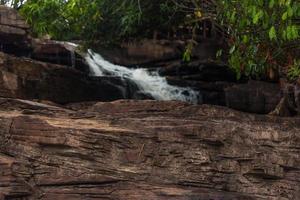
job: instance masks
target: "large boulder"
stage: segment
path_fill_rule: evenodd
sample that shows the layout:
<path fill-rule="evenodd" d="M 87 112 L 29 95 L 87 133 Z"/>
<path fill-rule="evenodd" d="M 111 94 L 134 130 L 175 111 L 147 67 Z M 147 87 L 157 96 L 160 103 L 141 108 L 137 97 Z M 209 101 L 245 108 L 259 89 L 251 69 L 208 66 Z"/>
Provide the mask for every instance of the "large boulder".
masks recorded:
<path fill-rule="evenodd" d="M 229 109 L 204 105 L 198 106 L 175 102 L 139 101 L 121 101 L 105 103 L 70 105 L 73 110 L 25 101 L 0 98 L 0 199 L 19 200 L 53 200 L 83 200 L 102 199 L 125 200 L 231 200 L 300 200 L 300 134 L 300 119 L 290 119 L 240 113 Z"/>

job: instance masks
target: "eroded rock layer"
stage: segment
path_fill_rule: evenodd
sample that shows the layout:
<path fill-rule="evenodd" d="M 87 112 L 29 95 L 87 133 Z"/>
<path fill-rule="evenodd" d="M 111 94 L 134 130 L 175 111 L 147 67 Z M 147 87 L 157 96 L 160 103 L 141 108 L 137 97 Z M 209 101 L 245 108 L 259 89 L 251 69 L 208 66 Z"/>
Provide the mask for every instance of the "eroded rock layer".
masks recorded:
<path fill-rule="evenodd" d="M 126 99 L 135 98 L 140 99 L 145 97 L 138 93 L 138 89 L 136 85 L 130 81 L 119 77 L 92 77 L 71 67 L 41 62 L 26 58 L 20 58 L 5 54 L 0 51 L 0 96 L 3 97 L 29 99 L 49 100 L 58 103 L 64 104 L 72 102 L 91 101 L 108 101 L 120 99 Z"/>
<path fill-rule="evenodd" d="M 3 6 L 0 5 L 0 51 L 3 51 L 7 53 L 10 53 L 23 56 L 28 55 L 28 52 L 30 52 L 31 46 L 31 42 L 30 38 L 28 34 L 29 27 L 23 19 L 24 18 L 20 17 L 16 10 Z"/>
<path fill-rule="evenodd" d="M 0 199 L 21 200 L 42 199 L 81 199 L 164 200 L 168 199 L 189 200 L 254 200 L 258 199 L 273 200 L 295 200 L 300 198 L 300 119 L 245 114 L 224 108 L 204 105 L 196 106 L 175 102 L 139 101 L 119 101 L 107 103 L 86 103 L 70 105 L 64 108 L 21 100 L 2 98 L 0 104 Z"/>

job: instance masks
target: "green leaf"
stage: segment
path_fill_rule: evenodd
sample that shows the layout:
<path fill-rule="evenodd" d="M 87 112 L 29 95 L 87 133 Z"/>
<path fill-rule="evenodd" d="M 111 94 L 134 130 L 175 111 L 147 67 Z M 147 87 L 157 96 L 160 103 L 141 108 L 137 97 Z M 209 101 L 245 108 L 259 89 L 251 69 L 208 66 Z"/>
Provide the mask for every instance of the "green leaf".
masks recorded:
<path fill-rule="evenodd" d="M 186 62 L 190 62 L 191 58 L 191 56 L 190 52 L 186 51 L 185 51 L 183 55 L 183 61 Z"/>
<path fill-rule="evenodd" d="M 275 3 L 275 0 L 270 0 L 269 4 L 269 8 L 273 8 Z"/>
<path fill-rule="evenodd" d="M 292 36 L 292 39 L 297 39 L 299 36 L 298 28 L 296 26 L 292 26 L 291 30 L 292 34 L 291 32 Z"/>
<path fill-rule="evenodd" d="M 222 56 L 223 52 L 223 50 L 221 49 L 219 50 L 218 50 L 216 54 L 216 58 L 220 58 Z"/>
<path fill-rule="evenodd" d="M 249 42 L 249 37 L 246 35 L 244 35 L 243 38 L 243 43 L 245 44 Z"/>
<path fill-rule="evenodd" d="M 287 11 L 288 15 L 288 17 L 292 17 L 293 15 L 293 9 L 289 6 Z"/>
<path fill-rule="evenodd" d="M 254 15 L 253 20 L 253 24 L 257 24 L 259 20 L 260 19 L 261 19 L 263 15 L 263 11 L 261 9 L 259 12 Z"/>
<path fill-rule="evenodd" d="M 288 16 L 288 12 L 284 12 L 282 16 L 282 20 L 284 21 L 287 20 Z"/>
<path fill-rule="evenodd" d="M 274 26 L 272 26 L 269 31 L 269 36 L 270 40 L 278 39 L 277 38 L 276 30 Z"/>
<path fill-rule="evenodd" d="M 234 45 L 233 45 L 230 50 L 229 53 L 231 54 L 236 50 L 236 46 Z"/>

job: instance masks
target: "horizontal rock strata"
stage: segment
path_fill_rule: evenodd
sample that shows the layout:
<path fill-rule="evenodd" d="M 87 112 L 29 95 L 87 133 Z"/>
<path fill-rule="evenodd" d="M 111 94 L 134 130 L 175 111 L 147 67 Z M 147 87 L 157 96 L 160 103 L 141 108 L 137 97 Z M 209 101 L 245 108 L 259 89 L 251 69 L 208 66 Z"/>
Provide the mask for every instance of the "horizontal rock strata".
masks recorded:
<path fill-rule="evenodd" d="M 174 199 L 183 200 L 293 200 L 300 199 L 300 118 L 289 119 L 266 116 L 244 114 L 224 108 L 204 105 L 196 106 L 175 102 L 135 101 L 119 101 L 107 103 L 88 103 L 74 104 L 63 108 L 27 101 L 2 98 L 0 104 L 0 198 L 12 200 L 51 199 L 69 199 L 158 200 Z"/>
<path fill-rule="evenodd" d="M 23 18 L 19 16 L 16 10 L 3 6 L 0 5 L 0 51 L 4 51 L 4 52 L 23 56 L 27 56 L 30 51 L 31 47 L 31 42 L 30 38 L 28 34 L 29 30 L 29 27 L 23 19 Z"/>

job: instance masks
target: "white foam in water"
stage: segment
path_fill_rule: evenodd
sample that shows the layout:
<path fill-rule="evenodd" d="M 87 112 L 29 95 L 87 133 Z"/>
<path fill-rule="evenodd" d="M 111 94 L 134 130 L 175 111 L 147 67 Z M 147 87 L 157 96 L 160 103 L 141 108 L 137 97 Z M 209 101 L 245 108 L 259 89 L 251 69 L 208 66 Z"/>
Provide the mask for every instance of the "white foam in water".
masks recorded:
<path fill-rule="evenodd" d="M 149 94 L 157 100 L 176 100 L 183 101 L 191 103 L 198 103 L 199 93 L 187 87 L 188 88 L 173 86 L 168 84 L 166 78 L 159 76 L 158 72 L 150 72 L 146 69 L 141 68 L 139 69 L 130 69 L 123 66 L 115 65 L 107 61 L 101 56 L 93 51 L 89 50 L 87 55 L 86 60 L 90 67 L 93 76 L 100 76 L 111 75 L 125 78 L 129 79 L 135 83 L 139 88 L 143 92 Z"/>

